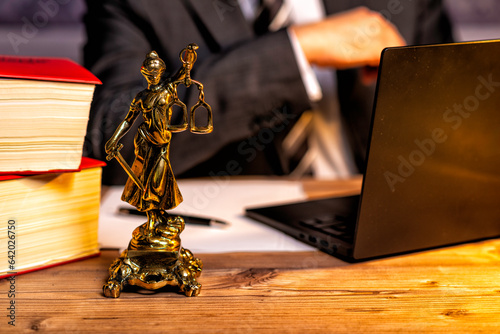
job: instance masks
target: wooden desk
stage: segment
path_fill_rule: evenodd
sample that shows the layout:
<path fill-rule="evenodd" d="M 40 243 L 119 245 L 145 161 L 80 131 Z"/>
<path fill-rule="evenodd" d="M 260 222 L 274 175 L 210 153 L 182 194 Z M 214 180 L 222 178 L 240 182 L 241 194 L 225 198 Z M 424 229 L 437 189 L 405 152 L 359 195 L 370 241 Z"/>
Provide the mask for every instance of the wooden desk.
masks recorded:
<path fill-rule="evenodd" d="M 196 254 L 204 261 L 204 269 L 199 281 L 204 285 L 199 297 L 189 297 L 169 291 L 154 292 L 130 288 L 117 299 L 103 298 L 101 287 L 107 278 L 108 267 L 118 254 L 115 250 L 104 251 L 99 257 L 23 275 L 16 277 L 16 327 L 7 326 L 7 314 L 9 282 L 0 280 L 0 332 L 14 329 L 20 332 L 45 332 L 49 333 L 73 331 L 99 333 L 160 333 L 226 333 L 283 332 L 287 333 L 308 332 L 320 333 L 391 332 L 411 333 L 432 332 L 479 332 L 490 333 L 500 331 L 500 240 L 490 240 L 478 243 L 355 264 L 349 264 L 321 252 L 208 254 Z"/>

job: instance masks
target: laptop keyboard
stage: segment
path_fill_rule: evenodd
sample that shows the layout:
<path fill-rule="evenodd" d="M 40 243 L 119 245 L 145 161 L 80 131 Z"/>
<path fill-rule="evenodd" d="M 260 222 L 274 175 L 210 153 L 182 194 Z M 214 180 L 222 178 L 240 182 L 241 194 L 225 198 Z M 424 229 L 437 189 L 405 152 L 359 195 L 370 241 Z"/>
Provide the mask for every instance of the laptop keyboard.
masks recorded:
<path fill-rule="evenodd" d="M 268 207 L 246 209 L 246 215 L 250 217 L 280 230 L 327 253 L 341 257 L 351 258 L 353 250 L 354 238 L 357 220 L 357 216 L 360 197 L 356 196 L 339 197 L 300 202 Z"/>
<path fill-rule="evenodd" d="M 327 215 L 319 216 L 314 218 L 301 220 L 298 224 L 305 228 L 324 233 L 335 238 L 337 238 L 347 242 L 352 242 L 354 234 L 354 221 L 348 217 L 340 215 L 334 214 L 336 215 Z"/>

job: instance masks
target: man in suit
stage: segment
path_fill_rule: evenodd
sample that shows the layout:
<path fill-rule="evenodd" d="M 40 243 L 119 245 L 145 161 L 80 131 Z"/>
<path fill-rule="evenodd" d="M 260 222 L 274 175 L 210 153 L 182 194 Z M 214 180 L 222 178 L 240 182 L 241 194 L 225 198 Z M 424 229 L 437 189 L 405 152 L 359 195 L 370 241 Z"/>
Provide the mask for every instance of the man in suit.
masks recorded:
<path fill-rule="evenodd" d="M 167 71 L 173 73 L 180 65 L 178 54 L 189 42 L 199 44 L 198 57 L 191 76 L 205 85 L 205 100 L 211 105 L 214 113 L 214 132 L 208 136 L 199 136 L 184 132 L 173 135 L 170 154 L 173 171 L 179 176 L 254 174 L 285 174 L 289 172 L 288 162 L 281 149 L 281 142 L 302 112 L 311 108 L 312 103 L 304 82 L 290 34 L 294 35 L 308 63 L 338 69 L 337 76 L 340 108 L 349 143 L 358 167 L 361 172 L 367 143 L 374 85 L 367 85 L 360 69 L 363 65 L 377 66 L 381 47 L 402 44 L 402 37 L 409 45 L 451 41 L 451 30 L 440 0 L 388 0 L 354 1 L 324 0 L 324 6 L 327 17 L 315 23 L 292 26 L 272 32 L 255 30 L 240 8 L 240 2 L 233 0 L 202 1 L 198 0 L 141 1 L 89 0 L 86 21 L 88 37 L 84 60 L 86 66 L 104 82 L 96 91 L 90 117 L 85 149 L 87 154 L 102 160 L 105 156 L 104 144 L 124 117 L 135 94 L 144 87 L 139 68 L 147 53 L 154 49 L 166 63 Z M 107 183 L 124 183 L 126 175 L 114 161 L 104 171 L 103 180 Z M 124 157 L 131 162 L 133 155 L 133 135 L 124 137 Z M 197 100 L 197 93 L 188 90 L 179 96 L 190 107 Z M 371 42 L 362 44 L 359 34 L 365 28 Z M 376 25 L 366 25 L 376 21 Z"/>

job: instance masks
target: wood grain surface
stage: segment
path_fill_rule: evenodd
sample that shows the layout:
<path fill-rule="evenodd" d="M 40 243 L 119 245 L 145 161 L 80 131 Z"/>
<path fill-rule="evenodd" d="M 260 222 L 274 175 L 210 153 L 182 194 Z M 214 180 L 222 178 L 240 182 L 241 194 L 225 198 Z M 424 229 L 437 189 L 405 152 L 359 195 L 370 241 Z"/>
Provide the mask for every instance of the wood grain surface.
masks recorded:
<path fill-rule="evenodd" d="M 500 332 L 500 240 L 496 239 L 458 246 L 353 264 L 347 263 L 320 252 L 295 252 L 196 254 L 205 264 L 199 281 L 203 286 L 199 297 L 186 297 L 170 288 L 153 292 L 129 286 L 118 299 L 104 298 L 101 288 L 108 276 L 108 267 L 118 255 L 117 250 L 106 250 L 98 257 L 19 276 L 14 280 L 16 327 L 8 325 L 10 281 L 0 279 L 0 333 L 65 333 L 69 332 L 90 333 L 493 333 Z M 304 189 L 310 198 L 360 192 L 361 178 L 328 184 L 304 180 Z"/>
<path fill-rule="evenodd" d="M 199 297 L 186 297 L 169 288 L 153 292 L 130 287 L 117 300 L 103 297 L 101 288 L 106 279 L 109 265 L 118 254 L 115 250 L 104 251 L 100 257 L 19 276 L 15 280 L 16 299 L 16 327 L 8 326 L 9 284 L 7 280 L 0 280 L 0 332 L 26 332 L 57 333 L 62 332 L 103 333 L 365 333 L 443 333 L 500 332 L 500 240 L 490 240 L 477 243 L 354 264 L 350 264 L 320 252 L 197 254 L 204 261 L 204 269 L 199 281 L 204 285 Z"/>

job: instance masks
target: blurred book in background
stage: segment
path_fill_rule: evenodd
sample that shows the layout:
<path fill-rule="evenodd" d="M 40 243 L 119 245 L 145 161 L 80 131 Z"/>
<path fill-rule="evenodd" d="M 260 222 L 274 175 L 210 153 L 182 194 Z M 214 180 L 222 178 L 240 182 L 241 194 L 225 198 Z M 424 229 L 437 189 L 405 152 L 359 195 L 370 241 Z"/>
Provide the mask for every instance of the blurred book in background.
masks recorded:
<path fill-rule="evenodd" d="M 5 260 L 0 262 L 0 278 L 44 268 L 92 256 L 99 255 L 98 234 L 98 224 L 101 183 L 101 170 L 105 163 L 89 158 L 82 158 L 81 163 L 81 171 L 58 173 L 49 173 L 29 176 L 15 175 L 0 175 L 0 182 L 0 257 Z"/>
<path fill-rule="evenodd" d="M 78 64 L 68 59 L 31 57 L 0 56 L 0 171 L 5 173 L 32 172 L 55 170 L 77 170 L 81 160 L 83 144 L 95 85 L 101 83 L 93 74 Z"/>

